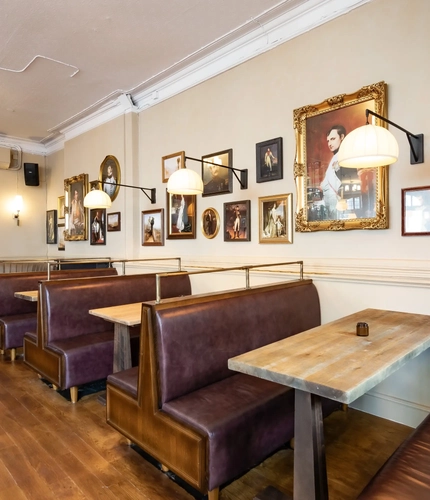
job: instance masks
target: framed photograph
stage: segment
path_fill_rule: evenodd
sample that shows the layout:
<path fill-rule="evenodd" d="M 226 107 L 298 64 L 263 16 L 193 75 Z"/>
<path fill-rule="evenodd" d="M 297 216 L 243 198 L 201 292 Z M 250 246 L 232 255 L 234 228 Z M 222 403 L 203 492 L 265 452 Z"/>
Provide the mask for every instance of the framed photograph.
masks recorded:
<path fill-rule="evenodd" d="M 217 165 L 221 165 L 233 167 L 233 149 L 229 149 L 208 155 L 202 156 L 202 177 L 204 188 L 202 196 L 208 196 L 234 192 L 233 191 L 233 171 L 227 168 L 223 168 Z M 212 163 L 205 163 L 204 160 L 206 160 Z"/>
<path fill-rule="evenodd" d="M 430 235 L 430 186 L 423 186 L 425 187 L 406 188 L 402 190 L 402 235 L 405 236 Z"/>
<path fill-rule="evenodd" d="M 158 209 L 156 210 L 142 211 L 142 246 L 164 246 L 164 209 Z"/>
<path fill-rule="evenodd" d="M 210 239 L 214 238 L 218 234 L 220 226 L 220 218 L 218 212 L 213 208 L 208 208 L 203 211 L 201 219 L 201 230 L 203 234 L 206 238 Z"/>
<path fill-rule="evenodd" d="M 177 170 L 184 167 L 185 163 L 185 151 L 175 153 L 162 157 L 162 182 L 167 182 L 171 175 Z"/>
<path fill-rule="evenodd" d="M 90 231 L 91 235 L 90 244 L 93 245 L 106 245 L 106 209 L 99 209 L 90 209 Z"/>
<path fill-rule="evenodd" d="M 324 230 L 371 229 L 388 229 L 388 170 L 387 166 L 365 169 L 341 168 L 337 161 L 337 153 L 343 139 L 349 132 L 366 123 L 365 110 L 367 108 L 385 117 L 386 99 L 386 83 L 380 82 L 362 88 L 352 94 L 342 94 L 329 98 L 317 105 L 310 105 L 294 110 L 294 126 L 296 137 L 296 156 L 294 170 L 297 192 L 296 231 L 301 232 Z M 385 122 L 375 119 L 375 125 L 385 126 Z"/>
<path fill-rule="evenodd" d="M 57 244 L 57 210 L 50 210 L 46 212 L 46 244 Z"/>
<path fill-rule="evenodd" d="M 64 180 L 65 196 L 65 212 L 66 216 L 65 220 L 66 228 L 65 241 L 80 241 L 87 240 L 87 211 L 83 205 L 83 199 L 87 193 L 88 179 L 87 174 L 81 174 Z"/>
<path fill-rule="evenodd" d="M 66 233 L 65 229 L 65 225 L 66 224 L 62 223 L 57 225 L 57 237 L 58 245 L 57 249 L 60 251 L 64 251 L 65 249 L 65 233 Z"/>
<path fill-rule="evenodd" d="M 283 160 L 282 137 L 262 142 L 256 144 L 256 179 L 257 183 L 283 179 Z"/>
<path fill-rule="evenodd" d="M 121 214 L 120 212 L 116 212 L 114 213 L 108 213 L 107 216 L 107 230 L 108 232 L 115 231 L 121 231 Z"/>
<path fill-rule="evenodd" d="M 59 198 L 58 196 L 57 207 L 58 215 L 58 219 L 64 219 L 65 217 L 65 196 L 60 196 Z"/>
<path fill-rule="evenodd" d="M 99 180 L 103 183 L 99 185 L 99 188 L 105 191 L 110 197 L 113 202 L 115 200 L 119 192 L 120 188 L 117 184 L 121 184 L 121 172 L 119 163 L 116 157 L 111 155 L 107 155 L 103 161 L 100 166 L 99 176 Z"/>
<path fill-rule="evenodd" d="M 292 218 L 292 193 L 279 195 L 262 197 L 259 198 L 259 243 L 293 243 Z"/>
<path fill-rule="evenodd" d="M 224 241 L 250 241 L 251 237 L 250 230 L 251 226 L 250 215 L 250 200 L 224 203 Z"/>
<path fill-rule="evenodd" d="M 196 195 L 180 195 L 167 193 L 167 225 L 168 229 L 167 234 L 168 239 L 196 239 Z"/>

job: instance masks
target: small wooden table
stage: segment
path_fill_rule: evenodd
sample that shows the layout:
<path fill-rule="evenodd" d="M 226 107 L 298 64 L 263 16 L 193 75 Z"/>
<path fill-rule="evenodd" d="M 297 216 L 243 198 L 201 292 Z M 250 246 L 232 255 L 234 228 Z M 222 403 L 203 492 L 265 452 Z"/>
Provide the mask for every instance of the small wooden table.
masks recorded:
<path fill-rule="evenodd" d="M 130 343 L 130 327 L 141 324 L 141 318 L 142 302 L 136 303 L 108 307 L 89 310 L 90 314 L 97 316 L 114 323 L 114 353 L 113 372 L 125 370 L 132 367 Z"/>
<path fill-rule="evenodd" d="M 15 291 L 14 296 L 21 299 L 33 302 L 37 302 L 38 300 L 38 290 L 33 290 L 31 291 L 24 291 L 16 292 Z"/>
<path fill-rule="evenodd" d="M 323 421 L 321 406 L 321 397 L 348 404 L 367 392 L 407 362 L 430 347 L 430 316 L 424 315 L 372 309 L 362 311 L 230 359 L 227 365 L 230 369 L 295 388 L 295 438 L 294 461 L 294 499 L 305 500 L 328 500 L 328 491 L 324 444 Z M 359 321 L 369 324 L 369 337 L 356 336 L 356 325 Z M 270 498 L 267 490 L 259 499 Z M 281 499 L 277 492 L 273 497 Z"/>

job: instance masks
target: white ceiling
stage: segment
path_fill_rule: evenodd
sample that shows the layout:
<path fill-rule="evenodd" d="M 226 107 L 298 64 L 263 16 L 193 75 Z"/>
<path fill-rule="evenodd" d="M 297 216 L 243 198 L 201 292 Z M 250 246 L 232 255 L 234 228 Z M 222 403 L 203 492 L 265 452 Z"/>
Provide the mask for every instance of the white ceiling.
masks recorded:
<path fill-rule="evenodd" d="M 64 135 L 65 131 L 85 119 L 107 110 L 114 103 L 128 104 L 120 94 L 129 94 L 137 110 L 154 103 L 230 67 L 371 0 L 49 0 L 0 0 L 0 141 L 46 148 Z M 206 67 L 206 73 L 185 81 L 198 68 Z M 172 85 L 173 80 L 183 82 L 177 89 L 163 90 Z M 278 31 L 282 24 L 283 34 Z M 251 46 L 259 40 L 259 45 Z"/>

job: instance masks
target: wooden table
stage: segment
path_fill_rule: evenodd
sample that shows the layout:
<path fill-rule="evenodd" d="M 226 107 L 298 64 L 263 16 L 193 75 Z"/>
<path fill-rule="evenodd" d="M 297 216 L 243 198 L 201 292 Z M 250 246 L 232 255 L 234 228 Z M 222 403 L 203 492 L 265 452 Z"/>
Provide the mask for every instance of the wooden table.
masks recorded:
<path fill-rule="evenodd" d="M 90 314 L 97 316 L 114 323 L 114 356 L 113 371 L 115 372 L 124 370 L 132 367 L 130 343 L 130 327 L 141 324 L 141 316 L 142 302 L 129 304 L 88 310 Z"/>
<path fill-rule="evenodd" d="M 294 500 L 328 499 L 327 475 L 325 457 L 321 397 L 348 404 L 367 392 L 411 359 L 430 347 L 430 316 L 382 310 L 368 309 L 362 311 L 233 358 L 227 363 L 230 369 L 295 388 Z M 357 322 L 366 322 L 369 326 L 369 337 L 360 337 L 355 334 Z M 267 490 L 259 499 L 269 498 Z M 281 498 L 277 493 L 275 498 Z"/>
<path fill-rule="evenodd" d="M 37 302 L 38 300 L 38 290 L 33 290 L 31 291 L 24 291 L 16 292 L 15 291 L 14 296 L 21 299 L 33 302 Z"/>

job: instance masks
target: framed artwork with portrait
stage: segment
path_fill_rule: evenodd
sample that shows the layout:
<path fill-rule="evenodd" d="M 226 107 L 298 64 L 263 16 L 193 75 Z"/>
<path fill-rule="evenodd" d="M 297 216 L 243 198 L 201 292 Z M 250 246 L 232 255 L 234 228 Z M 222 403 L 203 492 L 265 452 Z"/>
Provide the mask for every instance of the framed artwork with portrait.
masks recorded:
<path fill-rule="evenodd" d="M 107 155 L 103 161 L 100 166 L 99 177 L 101 184 L 99 185 L 100 189 L 104 190 L 110 197 L 113 202 L 115 200 L 119 192 L 120 188 L 117 184 L 121 184 L 121 171 L 119 163 L 116 157 L 112 155 Z"/>
<path fill-rule="evenodd" d="M 283 178 L 283 146 L 282 137 L 262 142 L 256 144 L 256 179 L 257 183 L 266 182 L 268 181 L 279 180 Z"/>
<path fill-rule="evenodd" d="M 57 244 L 57 210 L 50 210 L 46 212 L 46 244 Z"/>
<path fill-rule="evenodd" d="M 335 231 L 353 229 L 388 229 L 388 167 L 368 168 L 357 169 L 341 167 L 337 161 L 337 152 L 344 137 L 350 132 L 366 123 L 365 109 L 369 109 L 385 117 L 386 101 L 386 83 L 380 82 L 362 88 L 351 94 L 342 94 L 329 98 L 317 105 L 310 105 L 294 110 L 294 126 L 296 138 L 296 155 L 294 169 L 294 174 L 297 190 L 296 231 L 303 232 L 326 230 Z M 387 125 L 375 117 L 375 124 L 381 126 Z"/>
<path fill-rule="evenodd" d="M 106 209 L 97 209 L 90 209 L 90 235 L 91 233 L 90 244 L 93 245 L 106 245 Z"/>
<path fill-rule="evenodd" d="M 155 210 L 142 211 L 142 246 L 164 246 L 164 209 L 157 209 Z"/>
<path fill-rule="evenodd" d="M 223 168 L 222 165 L 226 166 L 233 167 L 233 149 L 228 149 L 223 151 L 202 156 L 202 177 L 204 188 L 202 196 L 208 196 L 229 193 L 233 192 L 233 171 L 227 168 Z M 211 162 L 206 164 L 205 160 Z"/>
<path fill-rule="evenodd" d="M 62 196 L 58 197 L 57 205 L 58 215 L 58 219 L 64 219 L 65 217 L 65 196 Z"/>
<path fill-rule="evenodd" d="M 167 192 L 167 239 L 196 239 L 196 195 L 185 195 L 171 194 Z"/>
<path fill-rule="evenodd" d="M 215 209 L 211 207 L 204 210 L 201 217 L 201 230 L 204 236 L 209 239 L 213 239 L 218 234 L 220 226 L 220 218 L 218 213 Z"/>
<path fill-rule="evenodd" d="M 240 201 L 224 203 L 224 241 L 251 241 L 250 199 L 244 201 Z"/>
<path fill-rule="evenodd" d="M 259 198 L 259 243 L 293 243 L 292 216 L 292 193 L 279 195 L 262 197 Z"/>
<path fill-rule="evenodd" d="M 119 212 L 115 212 L 113 213 L 108 213 L 107 216 L 107 231 L 110 232 L 117 231 L 121 231 L 121 213 Z"/>
<path fill-rule="evenodd" d="M 59 223 L 57 227 L 57 239 L 58 245 L 57 249 L 60 251 L 65 251 L 65 223 Z"/>
<path fill-rule="evenodd" d="M 64 180 L 65 196 L 65 241 L 78 241 L 87 240 L 87 209 L 84 208 L 83 203 L 84 198 L 87 194 L 88 178 L 87 174 L 81 174 Z"/>
<path fill-rule="evenodd" d="M 185 151 L 178 152 L 168 155 L 162 157 L 162 182 L 167 182 L 171 175 L 177 170 L 184 167 L 185 163 Z"/>
<path fill-rule="evenodd" d="M 402 189 L 402 236 L 409 236 L 430 235 L 430 186 L 420 186 L 422 187 L 406 188 Z"/>

